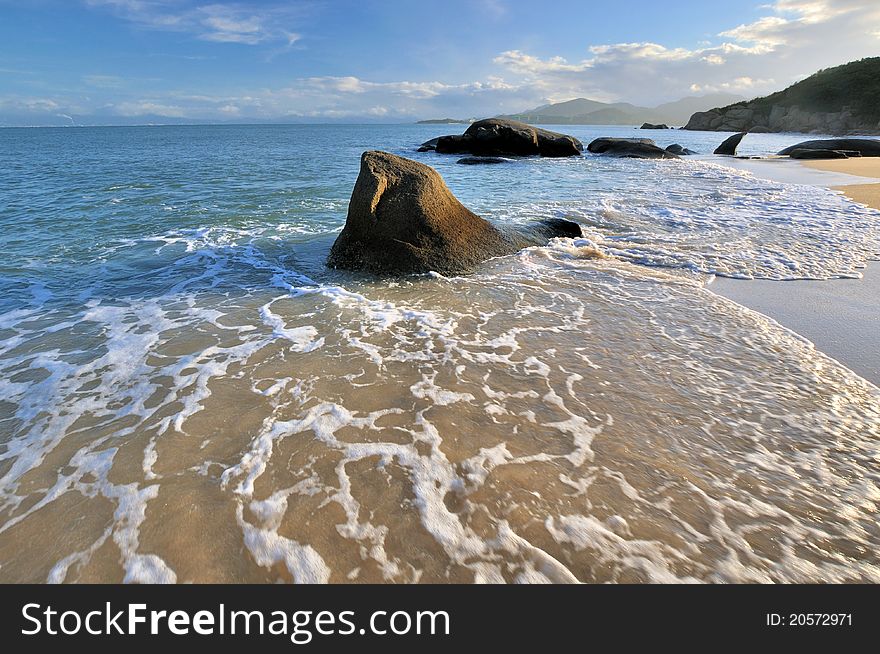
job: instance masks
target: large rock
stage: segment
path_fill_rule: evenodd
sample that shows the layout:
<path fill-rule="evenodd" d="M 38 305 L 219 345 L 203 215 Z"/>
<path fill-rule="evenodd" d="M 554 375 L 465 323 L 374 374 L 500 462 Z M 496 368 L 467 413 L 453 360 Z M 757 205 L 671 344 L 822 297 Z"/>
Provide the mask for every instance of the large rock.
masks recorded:
<path fill-rule="evenodd" d="M 670 129 L 668 125 L 664 124 L 652 124 L 645 122 L 639 129 L 646 130 L 666 130 Z"/>
<path fill-rule="evenodd" d="M 334 268 L 393 275 L 435 272 L 450 274 L 469 272 L 486 259 L 513 253 L 525 247 L 543 244 L 552 237 L 581 235 L 577 224 L 562 220 L 545 221 L 525 230 L 502 230 L 471 212 L 458 201 L 435 170 L 420 163 L 382 152 L 367 152 L 362 155 L 360 173 L 352 193 L 345 227 L 332 247 L 327 263 Z"/>
<path fill-rule="evenodd" d="M 741 132 L 730 137 L 723 142 L 714 152 L 715 155 L 719 155 L 736 156 L 737 149 L 746 134 L 745 132 Z"/>
<path fill-rule="evenodd" d="M 876 139 L 863 139 L 844 138 L 840 139 L 830 139 L 806 141 L 782 150 L 778 154 L 782 156 L 790 156 L 793 151 L 798 150 L 817 150 L 850 151 L 857 152 L 864 157 L 876 157 L 880 156 L 880 140 Z"/>
<path fill-rule="evenodd" d="M 434 146 L 438 153 L 451 154 L 460 154 L 464 153 L 487 156 L 509 155 L 522 156 L 566 157 L 579 155 L 584 149 L 580 141 L 570 136 L 534 127 L 525 123 L 504 119 L 487 119 L 473 123 L 463 135 L 440 137 Z"/>
<path fill-rule="evenodd" d="M 592 141 L 588 147 L 588 151 L 595 154 L 604 154 L 617 157 L 626 158 L 653 159 L 678 159 L 678 155 L 660 148 L 652 139 L 621 138 L 604 137 Z"/>
<path fill-rule="evenodd" d="M 847 159 L 849 156 L 846 151 L 836 150 L 827 150 L 805 149 L 794 149 L 789 155 L 792 159 L 807 160 Z M 860 156 L 857 152 L 855 156 Z"/>

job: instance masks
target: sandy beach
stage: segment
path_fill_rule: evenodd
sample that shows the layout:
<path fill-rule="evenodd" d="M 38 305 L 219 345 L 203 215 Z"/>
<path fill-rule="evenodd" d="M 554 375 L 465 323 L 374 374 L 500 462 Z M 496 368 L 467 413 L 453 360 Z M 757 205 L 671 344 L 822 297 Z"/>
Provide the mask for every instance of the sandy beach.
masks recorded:
<path fill-rule="evenodd" d="M 880 209 L 880 158 L 871 157 L 853 159 L 805 162 L 806 166 L 814 170 L 836 173 L 841 173 L 861 177 L 872 178 L 877 181 L 872 183 L 835 186 L 834 188 L 843 192 L 849 197 L 855 201 L 870 207 Z"/>
<path fill-rule="evenodd" d="M 818 349 L 839 361 L 872 383 L 880 385 L 880 267 L 874 262 L 866 270 L 862 279 L 855 280 L 805 281 L 780 282 L 759 280 L 747 281 L 717 278 L 712 285 L 712 290 L 773 319 L 811 341 Z M 778 179 L 781 174 L 788 182 L 799 178 L 800 183 L 823 185 L 843 193 L 855 202 L 880 210 L 880 158 L 797 162 L 781 160 L 750 162 L 749 169 L 756 174 Z M 877 180 L 869 183 L 840 183 L 852 181 L 859 177 Z M 813 171 L 824 174 L 817 178 Z"/>

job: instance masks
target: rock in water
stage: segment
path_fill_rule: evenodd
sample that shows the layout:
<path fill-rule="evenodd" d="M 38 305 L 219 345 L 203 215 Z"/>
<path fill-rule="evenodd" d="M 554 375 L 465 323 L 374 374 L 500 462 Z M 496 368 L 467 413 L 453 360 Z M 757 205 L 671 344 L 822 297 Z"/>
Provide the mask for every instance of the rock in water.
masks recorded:
<path fill-rule="evenodd" d="M 490 165 L 507 163 L 508 160 L 496 157 L 465 157 L 457 161 L 458 164 L 467 165 Z"/>
<path fill-rule="evenodd" d="M 457 200 L 435 170 L 420 163 L 382 152 L 373 151 L 362 154 L 360 173 L 351 196 L 346 225 L 331 249 L 327 264 L 333 268 L 393 275 L 435 272 L 450 274 L 469 272 L 486 259 L 513 253 L 525 247 L 543 244 L 551 237 L 580 235 L 579 225 L 562 220 L 550 220 L 521 231 L 502 231 L 470 211 Z"/>
<path fill-rule="evenodd" d="M 431 151 L 436 151 L 437 142 L 439 141 L 440 137 L 429 140 L 424 143 L 419 147 L 417 151 L 421 153 Z"/>
<path fill-rule="evenodd" d="M 714 154 L 719 155 L 736 156 L 736 151 L 742 140 L 746 135 L 748 133 L 742 132 L 728 138 L 714 151 Z"/>
<path fill-rule="evenodd" d="M 664 124 L 652 124 L 645 122 L 639 129 L 646 130 L 666 130 L 670 129 L 668 125 Z"/>
<path fill-rule="evenodd" d="M 589 144 L 588 151 L 597 154 L 604 154 L 624 158 L 655 159 L 679 159 L 678 155 L 660 148 L 652 139 L 620 138 L 605 137 L 597 139 Z"/>
<path fill-rule="evenodd" d="M 440 137 L 436 144 L 436 152 L 447 154 L 502 155 L 556 157 L 566 157 L 579 155 L 583 149 L 581 142 L 570 136 L 534 127 L 525 123 L 504 119 L 488 119 L 474 122 L 463 135 Z"/>
<path fill-rule="evenodd" d="M 565 238 L 583 238 L 583 232 L 581 226 L 577 223 L 567 220 L 559 218 L 552 218 L 541 221 L 535 228 L 536 231 L 547 239 L 564 237 Z"/>
<path fill-rule="evenodd" d="M 880 156 L 880 140 L 874 139 L 843 138 L 841 139 L 835 139 L 815 140 L 803 142 L 785 149 L 778 153 L 780 156 L 789 156 L 794 150 L 821 150 L 850 151 L 857 152 L 864 157 L 876 157 Z"/>

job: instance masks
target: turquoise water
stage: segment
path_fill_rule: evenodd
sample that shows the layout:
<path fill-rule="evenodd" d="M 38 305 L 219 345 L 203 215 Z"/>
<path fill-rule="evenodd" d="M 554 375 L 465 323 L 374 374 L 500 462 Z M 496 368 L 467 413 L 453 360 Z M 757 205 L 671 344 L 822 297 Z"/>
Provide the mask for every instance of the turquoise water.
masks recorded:
<path fill-rule="evenodd" d="M 880 251 L 879 215 L 823 188 L 771 182 L 727 167 L 712 155 L 681 161 L 619 160 L 590 155 L 564 160 L 524 159 L 489 167 L 458 166 L 455 158 L 414 150 L 447 128 L 435 126 L 216 126 L 0 130 L 0 581 L 807 581 L 880 580 L 878 517 L 880 398 L 877 389 L 775 323 L 713 294 L 705 286 L 712 275 L 773 279 L 853 277 Z M 323 262 L 342 225 L 363 150 L 383 149 L 433 165 L 467 207 L 499 223 L 563 217 L 580 222 L 586 235 L 488 262 L 472 277 L 383 280 L 328 270 Z M 651 138 L 709 153 L 725 134 L 662 131 Z M 798 140 L 794 135 L 750 135 L 741 152 L 767 155 Z M 571 127 L 578 138 L 639 135 L 630 128 Z"/>
<path fill-rule="evenodd" d="M 57 129 L 6 129 L 2 131 L 0 225 L 4 233 L 4 258 L 0 282 L 1 308 L 11 310 L 34 294 L 58 291 L 116 296 L 160 294 L 197 276 L 204 261 L 190 257 L 195 267 L 187 266 L 185 240 L 217 237 L 222 244 L 250 243 L 266 264 L 321 278 L 325 253 L 342 223 L 363 150 L 382 149 L 434 165 L 465 204 L 492 219 L 528 221 L 549 214 L 578 218 L 618 252 L 646 263 L 757 277 L 829 277 L 852 274 L 877 249 L 873 219 L 828 193 L 751 180 L 700 164 L 673 166 L 590 157 L 573 161 L 525 160 L 509 166 L 477 170 L 455 165 L 457 158 L 415 153 L 415 145 L 439 132 L 436 126 L 214 126 Z M 773 236 L 758 254 L 774 267 L 761 269 L 761 262 L 744 260 L 744 252 L 693 252 L 694 241 L 730 241 L 732 245 Z M 659 142 L 675 141 L 707 154 L 727 135 L 664 131 Z M 752 135 L 743 142 L 742 154 L 767 154 L 791 143 L 792 136 Z M 266 278 L 248 265 L 227 270 L 229 284 L 262 284 Z M 600 134 L 640 135 L 630 128 L 573 127 L 570 131 L 587 142 Z M 179 243 L 155 253 L 156 246 L 176 238 Z M 827 215 L 811 221 L 818 208 Z M 802 222 L 796 234 L 787 226 Z M 815 243 L 793 243 L 805 237 Z M 829 245 L 840 252 L 822 252 Z M 772 229 L 783 221 L 785 230 Z"/>

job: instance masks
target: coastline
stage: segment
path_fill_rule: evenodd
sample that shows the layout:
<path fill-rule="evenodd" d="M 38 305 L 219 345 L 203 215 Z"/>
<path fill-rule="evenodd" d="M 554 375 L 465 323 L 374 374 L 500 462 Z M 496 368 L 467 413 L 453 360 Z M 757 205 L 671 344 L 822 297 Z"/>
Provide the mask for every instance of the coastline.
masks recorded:
<path fill-rule="evenodd" d="M 870 262 L 861 279 L 838 279 L 823 281 L 794 281 L 742 280 L 716 278 L 709 287 L 716 293 L 767 316 L 811 341 L 817 349 L 830 356 L 875 385 L 880 386 L 880 309 L 880 262 Z M 841 192 L 855 202 L 880 211 L 880 158 L 863 158 L 859 159 L 795 162 L 790 165 L 761 170 L 760 164 L 748 167 L 757 174 L 782 172 L 787 179 L 801 175 L 800 181 L 823 186 Z M 874 182 L 858 184 L 860 178 L 873 178 Z M 785 160 L 767 160 L 781 163 Z"/>

